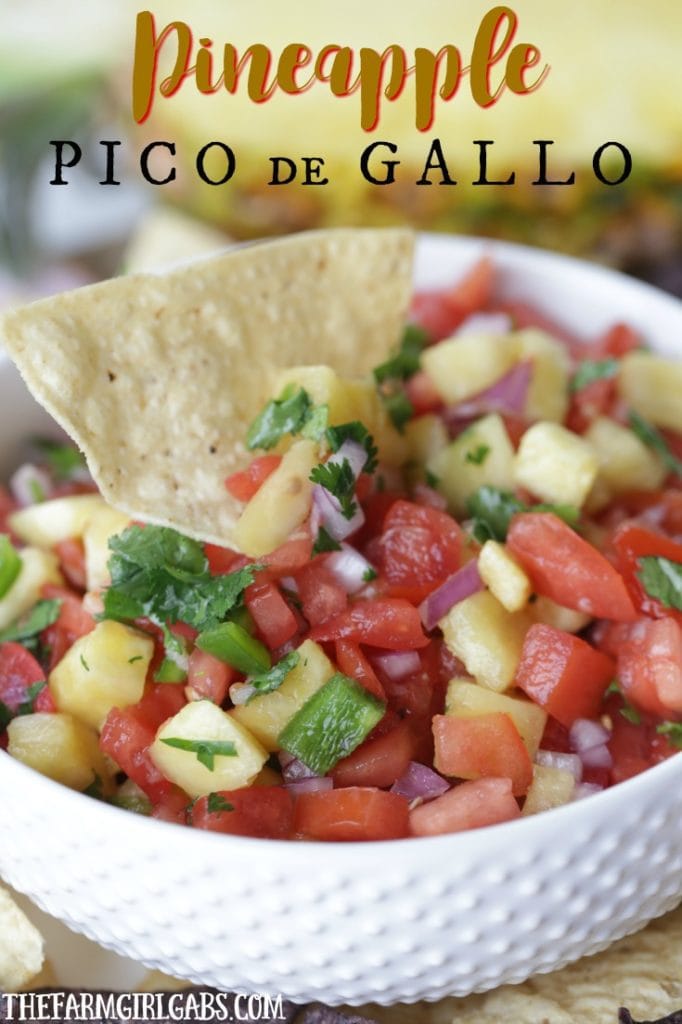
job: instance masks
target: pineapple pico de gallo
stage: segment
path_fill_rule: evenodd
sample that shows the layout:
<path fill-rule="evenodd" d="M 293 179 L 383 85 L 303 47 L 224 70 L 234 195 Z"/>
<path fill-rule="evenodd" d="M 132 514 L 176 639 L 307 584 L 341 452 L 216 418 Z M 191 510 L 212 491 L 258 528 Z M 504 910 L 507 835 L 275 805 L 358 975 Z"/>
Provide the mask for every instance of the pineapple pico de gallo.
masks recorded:
<path fill-rule="evenodd" d="M 60 783 L 139 813 L 216 832 L 277 839 L 374 840 L 455 832 L 527 816 L 598 792 L 654 765 L 682 748 L 682 365 L 651 354 L 633 330 L 621 323 L 584 345 L 528 304 L 495 302 L 494 266 L 485 259 L 452 288 L 416 295 L 400 347 L 366 380 L 344 380 L 328 367 L 301 366 L 282 373 L 273 396 L 247 430 L 252 463 L 226 480 L 226 489 L 244 505 L 234 532 L 239 551 L 193 541 L 170 528 L 134 523 L 101 500 L 76 449 L 43 441 L 39 459 L 18 469 L 0 503 L 0 748 Z"/>

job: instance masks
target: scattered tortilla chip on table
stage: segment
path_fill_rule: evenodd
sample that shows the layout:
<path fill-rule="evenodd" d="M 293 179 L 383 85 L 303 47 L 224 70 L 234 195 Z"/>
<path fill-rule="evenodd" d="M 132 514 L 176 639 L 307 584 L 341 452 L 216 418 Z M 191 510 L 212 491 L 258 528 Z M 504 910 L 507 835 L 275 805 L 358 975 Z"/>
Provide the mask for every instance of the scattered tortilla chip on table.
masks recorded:
<path fill-rule="evenodd" d="M 403 229 L 339 229 L 302 234 L 239 248 L 162 275 L 130 275 L 47 299 L 9 313 L 0 320 L 0 337 L 35 397 L 80 446 L 105 500 L 133 517 L 175 528 L 192 537 L 229 546 L 241 506 L 225 491 L 224 479 L 249 461 L 243 442 L 247 427 L 266 399 L 273 371 L 293 365 L 326 363 L 347 377 L 367 375 L 399 338 L 411 295 L 413 234 Z"/>
<path fill-rule="evenodd" d="M 38 931 L 14 902 L 8 892 L 0 886 L 0 990 L 15 992 L 39 974 L 43 965 L 44 958 L 43 941 Z"/>

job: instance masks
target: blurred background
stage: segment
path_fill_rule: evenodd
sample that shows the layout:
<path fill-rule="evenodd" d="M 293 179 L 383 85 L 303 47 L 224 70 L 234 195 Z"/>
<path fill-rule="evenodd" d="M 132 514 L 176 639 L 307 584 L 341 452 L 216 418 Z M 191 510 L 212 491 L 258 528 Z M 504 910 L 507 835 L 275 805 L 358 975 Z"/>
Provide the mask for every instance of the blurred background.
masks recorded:
<path fill-rule="evenodd" d="M 433 130 L 422 136 L 414 127 L 414 98 L 409 86 L 398 101 L 385 106 L 379 129 L 369 137 L 359 129 L 359 98 L 335 99 L 321 84 L 301 96 L 278 96 L 258 106 L 244 93 L 201 96 L 190 81 L 171 99 L 157 100 L 151 120 L 136 126 L 129 105 L 136 14 L 143 4 L 124 0 L 0 0 L 0 304 L 6 305 L 128 270 L 155 267 L 241 239 L 326 225 L 407 223 L 419 228 L 498 237 L 558 249 L 608 263 L 682 295 L 682 121 L 678 99 L 682 86 L 682 4 L 677 0 L 574 0 L 569 8 L 539 0 L 517 0 L 511 5 L 520 17 L 519 39 L 537 44 L 553 69 L 544 85 L 530 97 L 507 96 L 486 112 L 475 106 L 466 85 L 448 105 L 440 104 Z M 266 43 L 276 55 L 285 44 L 300 40 L 315 49 L 329 42 L 382 49 L 390 43 L 439 49 L 446 41 L 459 45 L 467 62 L 476 26 L 492 4 L 475 0 L 452 5 L 433 0 L 396 4 L 394 0 L 321 0 L 313 6 L 306 0 L 149 0 L 160 27 L 176 17 L 189 21 L 198 37 L 211 37 L 219 55 L 224 44 Z M 323 187 L 266 187 L 269 154 L 324 156 L 331 183 Z M 238 172 L 232 182 L 216 188 L 200 182 L 193 167 L 197 149 L 214 138 L 228 142 L 238 156 Z M 377 137 L 399 145 L 399 181 L 387 187 L 371 186 L 359 175 L 358 160 L 361 149 Z M 139 170 L 139 150 L 154 138 L 176 142 L 177 181 L 158 188 L 144 183 Z M 627 183 L 611 188 L 596 181 L 591 168 L 594 150 L 608 140 L 621 141 L 633 153 L 634 169 Z M 458 187 L 416 186 L 432 136 L 440 137 Z M 77 139 L 85 154 L 66 187 L 49 186 L 55 164 L 50 139 Z M 503 177 L 516 170 L 515 187 L 471 188 L 478 169 L 472 139 L 495 139 L 490 168 Z M 537 174 L 536 138 L 553 139 L 552 172 L 559 178 L 575 170 L 576 185 L 568 188 L 538 188 L 529 184 Z M 117 155 L 118 187 L 100 187 L 104 154 L 99 139 L 122 139 Z"/>

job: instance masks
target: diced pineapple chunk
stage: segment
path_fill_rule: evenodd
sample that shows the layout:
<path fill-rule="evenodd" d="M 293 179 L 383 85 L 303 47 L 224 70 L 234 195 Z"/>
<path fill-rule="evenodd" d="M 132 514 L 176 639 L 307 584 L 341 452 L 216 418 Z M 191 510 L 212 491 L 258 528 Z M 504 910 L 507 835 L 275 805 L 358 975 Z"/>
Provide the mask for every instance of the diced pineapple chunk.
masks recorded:
<path fill-rule="evenodd" d="M 142 699 L 147 671 L 154 651 L 153 639 L 141 632 L 111 620 L 98 623 L 93 631 L 77 640 L 49 675 L 49 687 L 59 710 L 67 712 L 96 729 L 100 729 L 112 707 L 125 707 Z"/>
<path fill-rule="evenodd" d="M 86 524 L 83 534 L 87 587 L 88 591 L 96 591 L 110 584 L 110 576 L 107 566 L 111 553 L 108 547 L 108 542 L 111 537 L 123 531 L 130 523 L 130 517 L 102 502 L 102 506 L 96 509 Z"/>
<path fill-rule="evenodd" d="M 40 598 L 40 591 L 44 584 L 49 583 L 58 584 L 63 582 L 58 566 L 58 559 L 53 553 L 38 548 L 26 547 L 20 551 L 22 565 L 18 575 L 5 595 L 0 600 L 0 630 L 4 628 L 28 611 Z"/>
<path fill-rule="evenodd" d="M 253 784 L 267 760 L 268 754 L 258 741 L 230 715 L 207 699 L 186 704 L 177 714 L 162 725 L 149 751 L 153 761 L 162 774 L 194 798 L 217 791 L 236 789 Z M 233 755 L 215 754 L 212 769 L 201 763 L 197 756 L 201 743 L 209 744 L 232 743 L 237 753 Z M 175 739 L 197 743 L 197 750 L 183 750 L 163 743 L 165 739 Z"/>
<path fill-rule="evenodd" d="M 478 559 L 478 571 L 482 579 L 508 612 L 517 612 L 526 605 L 532 593 L 531 581 L 519 563 L 505 545 L 490 539 L 483 546 Z"/>
<path fill-rule="evenodd" d="M 405 437 L 408 449 L 408 458 L 421 467 L 429 462 L 443 449 L 448 445 L 449 437 L 442 418 L 434 414 L 425 414 L 410 421 L 405 428 Z"/>
<path fill-rule="evenodd" d="M 442 399 L 449 403 L 458 402 L 487 388 L 505 374 L 517 360 L 517 346 L 512 335 L 505 335 L 485 333 L 471 333 L 446 340 L 425 349 L 422 355 L 422 366 Z"/>
<path fill-rule="evenodd" d="M 583 612 L 561 606 L 544 595 L 538 595 L 536 599 L 529 607 L 534 620 L 554 627 L 567 633 L 579 633 L 591 620 L 591 616 Z"/>
<path fill-rule="evenodd" d="M 625 356 L 621 362 L 618 384 L 620 395 L 628 406 L 657 426 L 682 432 L 682 363 L 678 360 L 668 359 L 644 352 L 634 351 Z"/>
<path fill-rule="evenodd" d="M 534 757 L 540 745 L 548 714 L 537 705 L 527 699 L 498 693 L 471 681 L 455 678 L 448 685 L 446 697 L 446 714 L 464 718 L 499 712 L 508 714 L 514 722 L 528 750 L 530 757 Z"/>
<path fill-rule="evenodd" d="M 106 504 L 96 493 L 58 498 L 33 505 L 13 513 L 8 518 L 9 525 L 19 538 L 28 544 L 49 548 L 62 541 L 73 537 L 80 538 L 89 519 Z"/>
<path fill-rule="evenodd" d="M 570 369 L 570 363 L 566 347 L 547 333 L 537 328 L 530 328 L 516 332 L 513 336 L 517 346 L 517 358 L 520 360 L 531 359 L 533 364 L 533 372 L 528 392 L 525 411 L 530 419 L 560 422 L 564 419 L 569 403 L 568 388 Z"/>
<path fill-rule="evenodd" d="M 271 693 L 256 697 L 247 703 L 234 708 L 229 712 L 238 722 L 251 732 L 268 751 L 273 752 L 279 749 L 278 738 L 287 724 L 307 701 L 335 674 L 335 668 L 320 646 L 311 640 L 307 640 L 298 648 L 299 662 L 288 674 L 279 688 Z"/>
<path fill-rule="evenodd" d="M 573 505 L 581 508 L 597 476 L 599 465 L 597 455 L 590 444 L 569 430 L 555 423 L 539 422 L 531 427 L 523 434 L 514 464 L 514 480 L 516 484 L 527 489 L 542 500 L 549 503 Z"/>
<path fill-rule="evenodd" d="M 466 510 L 466 499 L 484 484 L 507 490 L 513 487 L 514 451 L 501 417 L 497 414 L 491 414 L 480 419 L 460 435 L 456 440 L 436 454 L 428 463 L 428 468 L 438 479 L 438 488 L 446 497 L 450 511 L 461 516 Z"/>
<path fill-rule="evenodd" d="M 610 495 L 614 496 L 629 490 L 654 490 L 660 487 L 666 475 L 666 470 L 661 461 L 652 450 L 643 444 L 633 431 L 606 417 L 599 417 L 593 421 L 584 436 L 596 452 L 599 462 L 599 474 L 596 485 L 603 483 Z"/>
<path fill-rule="evenodd" d="M 467 670 L 480 684 L 499 692 L 508 689 L 513 682 L 520 658 L 524 639 L 532 620 L 527 612 L 508 613 L 490 591 L 482 591 L 471 596 L 455 605 L 439 624 L 447 646 L 464 664 Z"/>
<path fill-rule="evenodd" d="M 308 477 L 319 461 L 316 443 L 309 440 L 299 440 L 287 451 L 280 465 L 266 480 L 252 499 L 247 504 L 234 529 L 235 542 L 242 551 L 252 557 L 258 557 L 271 552 L 288 538 L 291 533 L 305 521 L 310 511 L 313 484 Z"/>
<path fill-rule="evenodd" d="M 572 774 L 563 770 L 547 766 L 534 765 L 533 772 L 533 779 L 524 803 L 522 814 L 526 816 L 534 814 L 560 806 L 571 801 L 575 790 L 575 780 Z"/>
<path fill-rule="evenodd" d="M 92 729 L 67 713 L 37 713 L 13 718 L 8 727 L 8 752 L 14 757 L 48 777 L 73 789 L 82 791 L 92 784 L 98 776 L 106 788 L 109 776 L 106 763 L 99 747 L 97 733 Z"/>

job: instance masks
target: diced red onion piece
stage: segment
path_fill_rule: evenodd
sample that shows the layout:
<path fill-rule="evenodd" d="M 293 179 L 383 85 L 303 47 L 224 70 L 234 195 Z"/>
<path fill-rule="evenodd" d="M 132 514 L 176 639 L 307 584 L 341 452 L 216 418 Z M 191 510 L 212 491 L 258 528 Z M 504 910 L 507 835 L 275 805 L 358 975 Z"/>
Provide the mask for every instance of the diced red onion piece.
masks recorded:
<path fill-rule="evenodd" d="M 346 460 L 349 464 L 355 480 L 360 475 L 367 460 L 367 453 L 364 447 L 356 441 L 350 439 L 343 442 L 340 448 L 328 458 L 327 463 L 339 464 L 340 465 Z"/>
<path fill-rule="evenodd" d="M 257 691 L 253 686 L 246 682 L 241 682 L 232 683 L 229 689 L 229 695 L 230 699 L 235 706 L 241 706 L 246 704 L 252 696 L 256 695 Z"/>
<path fill-rule="evenodd" d="M 9 482 L 9 486 L 13 496 L 20 506 L 25 507 L 50 497 L 52 490 L 52 482 L 48 474 L 31 463 L 25 463 L 12 476 Z"/>
<path fill-rule="evenodd" d="M 387 651 L 374 655 L 371 660 L 374 664 L 382 669 L 391 680 L 397 681 L 420 670 L 421 662 L 417 651 Z"/>
<path fill-rule="evenodd" d="M 585 768 L 610 768 L 613 762 L 609 748 L 604 744 L 599 745 L 580 752 L 580 757 Z"/>
<path fill-rule="evenodd" d="M 498 311 L 497 313 L 476 313 L 469 316 L 460 326 L 456 332 L 455 336 L 459 336 L 478 333 L 506 335 L 512 331 L 513 325 L 511 315 Z"/>
<path fill-rule="evenodd" d="M 592 783 L 581 783 L 575 786 L 572 800 L 580 800 L 586 797 L 591 796 L 603 791 L 603 787 Z"/>
<path fill-rule="evenodd" d="M 490 387 L 462 402 L 446 408 L 443 415 L 446 423 L 456 425 L 463 420 L 470 420 L 492 412 L 508 413 L 520 415 L 524 412 L 534 364 L 529 360 L 524 360 L 514 365 L 506 374 Z"/>
<path fill-rule="evenodd" d="M 367 581 L 366 576 L 374 574 L 374 569 L 370 562 L 361 555 L 356 549 L 349 545 L 343 543 L 341 551 L 331 553 L 326 560 L 326 566 L 331 572 L 337 581 L 348 594 L 354 594 L 361 590 Z"/>
<path fill-rule="evenodd" d="M 535 763 L 544 767 L 555 768 L 572 774 L 577 783 L 581 781 L 583 765 L 580 757 L 576 754 L 571 754 L 567 753 L 543 750 L 538 750 L 535 756 Z"/>
<path fill-rule="evenodd" d="M 321 792 L 330 791 L 333 787 L 333 779 L 326 777 L 316 777 L 303 778 L 295 782 L 285 783 L 285 787 L 292 795 L 296 796 L 308 793 Z"/>
<path fill-rule="evenodd" d="M 292 593 L 298 594 L 298 585 L 295 579 L 290 576 L 280 578 L 280 584 L 283 589 Z"/>
<path fill-rule="evenodd" d="M 403 796 L 409 800 L 421 799 L 425 801 L 439 797 L 449 790 L 450 784 L 433 770 L 424 765 L 417 762 L 410 762 L 406 771 L 394 784 L 391 788 L 391 792 Z"/>
<path fill-rule="evenodd" d="M 321 485 L 317 484 L 313 489 L 313 501 L 319 513 L 319 522 L 327 531 L 334 540 L 341 541 L 355 532 L 362 526 L 365 520 L 364 513 L 360 504 L 356 501 L 356 511 L 350 520 L 345 517 L 337 499 Z"/>
<path fill-rule="evenodd" d="M 447 504 L 446 498 L 437 491 L 423 483 L 418 483 L 414 488 L 414 499 L 419 504 L 432 507 L 442 511 L 446 510 Z"/>
<path fill-rule="evenodd" d="M 606 743 L 610 737 L 609 731 L 599 722 L 587 719 L 577 719 L 571 727 L 569 734 L 570 747 L 579 754 Z"/>
<path fill-rule="evenodd" d="M 279 755 L 282 768 L 282 776 L 286 782 L 299 782 L 304 778 L 317 778 L 318 776 L 307 765 L 283 751 Z"/>
<path fill-rule="evenodd" d="M 419 607 L 420 614 L 426 631 L 432 630 L 454 605 L 475 593 L 483 589 L 484 585 L 478 572 L 477 560 L 472 560 L 453 574 L 440 586 L 425 598 Z"/>

